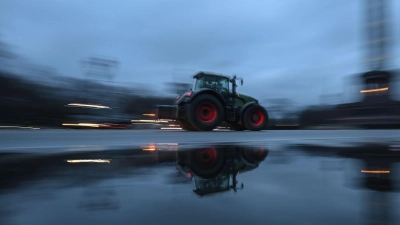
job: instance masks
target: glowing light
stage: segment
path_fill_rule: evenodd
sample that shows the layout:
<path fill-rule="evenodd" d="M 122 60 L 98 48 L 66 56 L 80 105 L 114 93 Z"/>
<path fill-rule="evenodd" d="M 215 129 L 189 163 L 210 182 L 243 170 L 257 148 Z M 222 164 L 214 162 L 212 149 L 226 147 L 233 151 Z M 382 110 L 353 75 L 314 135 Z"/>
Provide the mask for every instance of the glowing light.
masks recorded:
<path fill-rule="evenodd" d="M 77 125 L 81 126 L 85 126 L 98 127 L 101 125 L 99 124 L 85 123 L 80 123 Z"/>
<path fill-rule="evenodd" d="M 155 151 L 156 150 L 156 146 L 153 144 L 151 144 L 147 146 L 142 148 L 143 151 Z"/>
<path fill-rule="evenodd" d="M 147 116 L 154 117 L 157 115 L 153 114 L 143 114 L 143 116 Z"/>
<path fill-rule="evenodd" d="M 111 107 L 106 106 L 91 104 L 87 104 L 75 103 L 71 103 L 66 106 L 69 106 L 81 107 L 96 108 L 104 108 L 108 109 Z"/>
<path fill-rule="evenodd" d="M 155 120 L 131 120 L 131 122 L 142 122 L 153 123 L 157 121 Z"/>
<path fill-rule="evenodd" d="M 97 128 L 101 126 L 108 126 L 106 125 L 97 124 L 87 123 L 82 123 L 74 124 L 66 123 L 61 124 L 64 126 L 76 126 L 91 127 L 95 127 Z"/>
<path fill-rule="evenodd" d="M 387 87 L 385 88 L 378 88 L 376 89 L 362 90 L 359 92 L 364 93 L 379 92 L 386 91 L 390 88 Z"/>
<path fill-rule="evenodd" d="M 362 173 L 366 173 L 377 174 L 388 174 L 391 172 L 388 170 L 361 170 Z"/>
<path fill-rule="evenodd" d="M 159 129 L 166 130 L 182 130 L 182 128 L 166 127 L 162 127 Z"/>
<path fill-rule="evenodd" d="M 185 92 L 185 95 L 190 97 L 192 94 L 192 92 Z"/>
<path fill-rule="evenodd" d="M 158 120 L 155 122 L 160 123 L 167 123 L 172 120 Z"/>
<path fill-rule="evenodd" d="M 13 128 L 28 129 L 35 129 L 36 130 L 41 128 L 29 127 L 15 126 L 0 126 L 0 128 Z"/>
<path fill-rule="evenodd" d="M 77 159 L 75 160 L 67 160 L 67 162 L 72 164 L 79 163 L 105 163 L 110 164 L 111 160 L 107 159 Z"/>

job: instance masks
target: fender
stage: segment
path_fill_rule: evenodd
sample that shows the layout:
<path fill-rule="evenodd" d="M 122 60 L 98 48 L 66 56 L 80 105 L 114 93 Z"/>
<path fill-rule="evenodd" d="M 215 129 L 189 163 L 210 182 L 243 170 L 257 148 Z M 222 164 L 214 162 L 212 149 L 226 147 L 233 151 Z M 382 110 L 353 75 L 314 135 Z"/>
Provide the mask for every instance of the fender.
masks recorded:
<path fill-rule="evenodd" d="M 247 108 L 251 105 L 256 104 L 258 103 L 254 101 L 250 101 L 252 102 L 249 102 L 242 106 L 242 108 L 240 110 L 240 115 L 239 113 L 240 117 L 241 119 L 244 112 L 246 109 Z"/>
<path fill-rule="evenodd" d="M 219 99 L 222 104 L 225 105 L 226 103 L 224 98 L 217 92 L 211 89 L 201 89 L 201 90 L 193 92 L 187 92 L 183 95 L 176 101 L 176 105 L 178 105 L 182 103 L 187 103 L 191 101 L 197 96 L 204 93 L 210 94 L 214 96 L 218 99 Z"/>

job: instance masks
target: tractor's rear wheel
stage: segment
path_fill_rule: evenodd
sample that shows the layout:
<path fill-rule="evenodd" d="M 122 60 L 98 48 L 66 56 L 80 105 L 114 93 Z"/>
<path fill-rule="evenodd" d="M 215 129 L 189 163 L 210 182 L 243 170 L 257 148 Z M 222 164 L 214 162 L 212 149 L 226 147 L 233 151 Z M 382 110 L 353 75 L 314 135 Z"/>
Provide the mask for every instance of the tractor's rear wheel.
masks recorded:
<path fill-rule="evenodd" d="M 190 131 L 195 131 L 197 130 L 193 127 L 187 122 L 183 120 L 177 120 L 178 124 L 183 130 Z"/>
<path fill-rule="evenodd" d="M 189 152 L 190 156 L 190 164 L 187 166 L 197 175 L 204 179 L 208 179 L 216 177 L 224 169 L 226 161 L 226 155 L 224 150 L 219 148 L 209 147 L 205 147 L 207 148 L 203 148 Z"/>
<path fill-rule="evenodd" d="M 242 120 L 245 128 L 251 131 L 259 131 L 263 129 L 267 126 L 268 120 L 269 119 L 267 111 L 261 106 L 256 104 L 254 104 L 247 107 L 248 108 L 244 111 Z"/>
<path fill-rule="evenodd" d="M 190 125 L 194 128 L 199 131 L 211 131 L 222 122 L 224 115 L 224 111 L 223 106 L 219 100 L 215 97 L 209 94 L 201 94 L 194 99 L 188 106 L 188 121 Z"/>
<path fill-rule="evenodd" d="M 228 124 L 231 131 L 232 130 L 237 131 L 241 131 L 245 130 L 244 126 L 241 124 L 235 123 L 233 122 Z"/>

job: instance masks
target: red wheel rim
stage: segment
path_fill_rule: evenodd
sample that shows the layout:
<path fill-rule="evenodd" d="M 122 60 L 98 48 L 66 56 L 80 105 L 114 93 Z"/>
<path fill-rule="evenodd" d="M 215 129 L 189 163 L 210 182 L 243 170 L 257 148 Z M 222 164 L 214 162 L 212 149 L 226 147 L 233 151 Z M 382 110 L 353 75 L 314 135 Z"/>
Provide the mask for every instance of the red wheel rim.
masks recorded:
<path fill-rule="evenodd" d="M 256 158 L 260 158 L 265 153 L 264 149 L 260 148 L 258 149 L 254 149 L 253 148 L 252 153 Z"/>
<path fill-rule="evenodd" d="M 261 110 L 255 109 L 257 110 L 253 110 L 250 114 L 250 122 L 254 125 L 258 126 L 262 124 L 263 123 L 265 118 L 264 115 Z"/>
<path fill-rule="evenodd" d="M 207 103 L 203 103 L 198 107 L 197 112 L 198 116 L 201 121 L 206 122 L 211 122 L 215 120 L 217 116 L 217 112 L 216 108 L 213 104 Z"/>
<path fill-rule="evenodd" d="M 203 167 L 210 167 L 214 165 L 217 159 L 217 151 L 213 148 L 204 148 L 206 149 L 201 149 L 201 150 L 197 152 L 197 160 L 199 164 Z"/>
<path fill-rule="evenodd" d="M 266 154 L 266 150 L 265 152 L 264 148 L 260 147 L 261 148 L 256 148 L 246 149 L 244 153 L 245 157 L 249 160 L 254 161 L 259 161 L 263 158 L 264 158 Z"/>

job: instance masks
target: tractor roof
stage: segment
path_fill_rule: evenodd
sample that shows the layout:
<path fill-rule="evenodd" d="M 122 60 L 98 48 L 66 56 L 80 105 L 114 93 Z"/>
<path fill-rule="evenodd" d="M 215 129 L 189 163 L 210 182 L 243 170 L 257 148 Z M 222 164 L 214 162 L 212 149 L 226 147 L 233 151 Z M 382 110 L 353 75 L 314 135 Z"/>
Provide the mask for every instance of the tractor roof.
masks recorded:
<path fill-rule="evenodd" d="M 230 77 L 222 74 L 219 74 L 211 72 L 199 71 L 201 72 L 199 72 L 192 77 L 195 78 L 199 78 L 205 75 L 212 76 L 217 76 L 229 79 L 231 79 Z"/>

